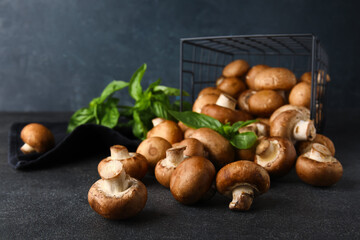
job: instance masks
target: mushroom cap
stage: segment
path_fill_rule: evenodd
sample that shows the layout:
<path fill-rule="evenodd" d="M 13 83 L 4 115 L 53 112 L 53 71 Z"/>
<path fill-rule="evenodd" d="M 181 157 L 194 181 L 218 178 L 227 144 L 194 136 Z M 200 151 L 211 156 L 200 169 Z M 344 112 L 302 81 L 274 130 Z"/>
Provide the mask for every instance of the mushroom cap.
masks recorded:
<path fill-rule="evenodd" d="M 203 144 L 198 140 L 194 138 L 187 138 L 178 143 L 173 144 L 172 146 L 174 147 L 181 146 L 186 146 L 186 148 L 184 152 L 182 153 L 186 156 L 200 156 L 205 157 L 208 155 Z"/>
<path fill-rule="evenodd" d="M 280 107 L 285 104 L 283 97 L 275 91 L 271 90 L 261 90 L 249 97 L 248 101 L 249 107 L 249 111 L 251 114 L 263 117 L 270 117 L 270 116 L 274 111 Z"/>
<path fill-rule="evenodd" d="M 203 89 L 199 92 L 198 96 L 204 95 L 211 94 L 219 95 L 223 93 L 221 90 L 215 87 L 207 87 Z"/>
<path fill-rule="evenodd" d="M 139 181 L 131 177 L 129 181 L 130 187 L 124 191 L 119 193 L 114 196 L 106 192 L 106 188 L 104 188 L 104 183 L 106 180 L 101 179 L 94 183 L 90 189 L 88 193 L 88 201 L 92 209 L 99 214 L 106 218 L 111 219 L 125 219 L 134 216 L 144 208 L 147 200 L 147 191 L 145 185 Z"/>
<path fill-rule="evenodd" d="M 312 79 L 311 72 L 305 72 L 305 74 L 304 72 L 300 78 L 300 81 L 309 83 L 311 84 Z"/>
<path fill-rule="evenodd" d="M 225 165 L 233 161 L 235 154 L 234 149 L 228 140 L 214 130 L 207 128 L 199 128 L 194 131 L 189 137 L 194 138 L 200 141 L 204 145 L 205 149 L 209 154 L 209 160 L 214 164 L 216 168 L 220 168 Z"/>
<path fill-rule="evenodd" d="M 272 177 L 279 177 L 283 176 L 289 172 L 294 165 L 297 157 L 295 148 L 291 141 L 287 139 L 278 137 L 268 137 L 266 138 L 262 138 L 257 146 L 254 162 L 259 165 L 265 168 Z M 260 155 L 267 147 L 268 142 L 273 145 L 273 150 L 270 154 L 270 156 L 263 157 Z"/>
<path fill-rule="evenodd" d="M 238 98 L 241 93 L 242 92 L 247 89 L 246 88 L 245 83 L 240 79 L 239 79 L 236 77 L 228 77 L 222 79 L 217 86 L 218 89 L 227 94 L 235 98 Z"/>
<path fill-rule="evenodd" d="M 181 141 L 183 138 L 183 133 L 181 129 L 177 124 L 176 122 L 170 120 L 166 120 L 153 127 L 147 134 L 147 138 L 154 137 L 161 137 L 165 139 L 171 144 Z"/>
<path fill-rule="evenodd" d="M 244 60 L 239 60 L 241 59 L 230 62 L 228 65 L 227 64 L 224 68 L 222 74 L 225 77 L 240 77 L 244 75 L 249 69 L 250 68 L 249 63 Z"/>
<path fill-rule="evenodd" d="M 335 156 L 335 147 L 332 141 L 327 137 L 321 134 L 317 134 L 314 140 L 312 141 L 301 141 L 297 143 L 297 148 L 299 155 L 300 155 L 308 151 L 313 143 L 318 143 L 323 145 L 327 147 L 331 153 L 332 156 Z"/>
<path fill-rule="evenodd" d="M 178 125 L 183 132 L 184 133 L 189 127 L 182 122 L 180 121 L 179 120 Z"/>
<path fill-rule="evenodd" d="M 311 86 L 309 83 L 305 82 L 300 82 L 294 86 L 291 91 L 289 97 L 289 103 L 292 105 L 298 106 L 302 106 L 308 108 L 310 108 L 311 96 Z"/>
<path fill-rule="evenodd" d="M 231 197 L 233 189 L 240 186 L 249 186 L 253 187 L 255 194 L 261 194 L 267 192 L 270 186 L 270 179 L 269 175 L 265 169 L 251 161 L 242 160 L 240 161 L 232 162 L 224 167 L 217 173 L 216 180 L 216 185 L 218 192 L 226 196 Z"/>
<path fill-rule="evenodd" d="M 315 186 L 330 186 L 334 184 L 339 181 L 343 173 L 343 169 L 341 164 L 339 161 L 332 157 L 333 161 L 322 162 L 311 159 L 307 157 L 303 155 L 299 156 L 296 163 L 296 172 L 300 179 L 306 183 Z"/>
<path fill-rule="evenodd" d="M 150 137 L 152 138 L 148 138 L 143 141 L 142 141 L 138 147 L 136 152 L 144 156 L 148 162 L 149 170 L 153 170 L 155 167 L 158 161 L 166 157 L 166 150 L 172 147 L 170 143 L 166 140 L 164 138 L 158 137 Z"/>
<path fill-rule="evenodd" d="M 238 99 L 238 104 L 241 110 L 242 109 L 244 111 L 249 112 L 249 106 L 248 101 L 250 97 L 256 93 L 256 91 L 249 89 L 241 93 Z"/>
<path fill-rule="evenodd" d="M 170 190 L 174 198 L 181 203 L 189 205 L 198 202 L 208 191 L 210 189 L 216 173 L 214 165 L 210 161 L 203 157 L 198 156 L 194 156 L 188 158 L 179 164 L 176 168 L 172 174 L 170 182 Z"/>
<path fill-rule="evenodd" d="M 239 160 L 243 160 L 254 161 L 256 148 L 256 144 L 254 144 L 251 148 L 247 149 L 235 149 L 236 155 L 236 159 Z"/>
<path fill-rule="evenodd" d="M 289 69 L 283 68 L 267 68 L 259 73 L 255 76 L 254 85 L 255 90 L 261 90 L 265 89 L 274 90 L 290 90 L 296 83 L 296 78 L 293 72 L 292 73 Z"/>
<path fill-rule="evenodd" d="M 54 137 L 51 131 L 43 125 L 42 124 L 34 123 L 30 123 L 23 128 L 20 135 L 23 142 L 34 148 L 36 152 L 41 153 L 45 152 L 49 150 L 54 147 L 55 143 Z"/>
<path fill-rule="evenodd" d="M 127 174 L 134 178 L 138 179 L 139 180 L 143 178 L 146 174 L 148 170 L 148 163 L 146 158 L 142 155 L 138 153 L 129 153 L 130 157 L 125 159 L 120 160 L 122 163 Z"/>
<path fill-rule="evenodd" d="M 214 104 L 209 104 L 207 105 L 206 105 L 202 108 L 201 113 L 214 118 L 218 120 L 223 124 L 228 123 L 228 122 L 232 124 L 238 121 L 244 121 L 252 119 L 252 116 L 244 111 L 234 110 Z"/>
<path fill-rule="evenodd" d="M 249 71 L 246 76 L 246 82 L 247 86 L 251 89 L 254 89 L 254 81 L 257 74 L 266 69 L 271 67 L 264 65 L 254 65 Z"/>
<path fill-rule="evenodd" d="M 274 111 L 269 120 L 269 124 L 281 113 L 290 110 L 295 110 L 300 112 L 305 115 L 309 120 L 310 118 L 310 110 L 308 108 L 300 106 L 296 106 L 288 104 L 282 106 L 276 110 Z"/>
<path fill-rule="evenodd" d="M 199 113 L 201 113 L 201 109 L 204 108 L 202 107 L 208 104 L 215 104 L 217 101 L 219 97 L 219 95 L 215 94 L 205 94 L 198 96 L 198 97 L 195 101 L 192 108 L 192 111 Z"/>

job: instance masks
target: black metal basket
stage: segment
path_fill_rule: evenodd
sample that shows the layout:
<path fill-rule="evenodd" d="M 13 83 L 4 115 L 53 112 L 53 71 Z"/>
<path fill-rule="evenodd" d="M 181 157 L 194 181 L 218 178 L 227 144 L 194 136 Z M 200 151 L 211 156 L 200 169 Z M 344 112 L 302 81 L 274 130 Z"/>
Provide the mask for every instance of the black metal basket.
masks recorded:
<path fill-rule="evenodd" d="M 328 72 L 328 55 L 322 47 L 318 39 L 312 34 L 274 34 L 269 35 L 248 35 L 184 38 L 180 40 L 180 89 L 188 91 L 191 97 L 181 97 L 180 101 L 186 100 L 193 103 L 196 96 L 201 89 L 208 86 L 215 85 L 215 81 L 222 73 L 222 69 L 230 62 L 236 59 L 243 59 L 249 62 L 250 66 L 261 64 L 265 64 L 274 67 L 284 67 L 293 71 L 298 78 L 305 72 L 312 72 L 311 109 L 311 119 L 314 120 L 317 131 L 321 132 L 324 126 L 325 96 L 326 77 Z"/>

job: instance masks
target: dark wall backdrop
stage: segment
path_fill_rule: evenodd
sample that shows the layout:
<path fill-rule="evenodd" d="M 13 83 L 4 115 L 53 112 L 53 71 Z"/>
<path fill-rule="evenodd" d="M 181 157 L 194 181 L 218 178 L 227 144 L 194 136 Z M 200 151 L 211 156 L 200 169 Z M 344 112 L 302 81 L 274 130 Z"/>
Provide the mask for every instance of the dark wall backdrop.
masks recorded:
<path fill-rule="evenodd" d="M 179 39 L 184 37 L 270 33 L 314 33 L 319 37 L 330 57 L 330 73 L 333 81 L 328 85 L 328 106 L 332 108 L 357 107 L 360 100 L 360 59 L 360 28 L 359 5 L 354 1 L 313 1 L 286 0 L 278 1 L 261 0 L 243 1 L 193 0 L 189 1 L 91 0 L 0 0 L 0 111 L 64 111 L 77 109 L 85 105 L 94 97 L 113 79 L 129 80 L 134 70 L 144 62 L 148 63 L 148 70 L 145 77 L 147 83 L 161 77 L 166 85 L 178 87 L 179 76 Z"/>

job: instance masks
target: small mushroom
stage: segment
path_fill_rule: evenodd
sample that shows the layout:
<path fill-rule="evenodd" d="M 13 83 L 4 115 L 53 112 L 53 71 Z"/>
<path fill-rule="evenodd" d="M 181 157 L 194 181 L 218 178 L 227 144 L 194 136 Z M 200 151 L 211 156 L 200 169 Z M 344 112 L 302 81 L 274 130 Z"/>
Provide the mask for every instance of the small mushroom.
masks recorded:
<path fill-rule="evenodd" d="M 327 147 L 329 150 L 332 156 L 335 156 L 335 147 L 332 141 L 327 137 L 321 134 L 317 134 L 314 140 L 312 141 L 301 141 L 297 143 L 297 148 L 299 155 L 309 151 L 314 143 L 318 143 L 323 145 Z"/>
<path fill-rule="evenodd" d="M 54 137 L 51 131 L 43 125 L 41 124 L 35 123 L 31 123 L 27 125 L 22 129 L 20 136 L 24 144 L 20 149 L 24 154 L 39 153 L 43 153 L 49 150 L 54 147 L 55 144 Z"/>
<path fill-rule="evenodd" d="M 249 69 L 250 67 L 248 63 L 244 60 L 239 60 L 241 59 L 230 62 L 228 65 L 227 64 L 224 68 L 222 74 L 225 77 L 240 77 L 244 75 Z"/>
<path fill-rule="evenodd" d="M 290 110 L 295 110 L 301 112 L 304 116 L 305 114 L 306 118 L 310 119 L 310 110 L 308 108 L 300 106 L 296 106 L 288 104 L 286 105 L 284 105 L 276 110 L 277 111 L 274 111 L 269 120 L 269 124 L 281 113 Z"/>
<path fill-rule="evenodd" d="M 158 182 L 165 187 L 168 188 L 170 187 L 170 181 L 171 175 L 176 168 L 185 158 L 184 153 L 183 155 L 185 148 L 186 150 L 186 146 L 181 146 L 177 147 L 169 148 L 166 152 L 166 158 L 159 161 L 156 166 L 155 169 L 155 176 Z"/>
<path fill-rule="evenodd" d="M 197 99 L 195 101 L 193 105 L 192 110 L 194 112 L 201 113 L 201 110 L 205 105 L 210 104 L 215 104 L 220 95 L 217 94 L 201 94 L 203 95 L 199 95 Z"/>
<path fill-rule="evenodd" d="M 306 140 L 312 141 L 316 136 L 316 130 L 313 121 L 309 119 L 306 115 L 296 110 L 289 110 L 279 114 L 270 124 L 270 136 L 277 137 L 281 137 L 286 138 L 290 140 L 294 143 L 297 141 L 308 141 Z"/>
<path fill-rule="evenodd" d="M 227 165 L 220 170 L 217 175 L 216 180 L 216 185 L 218 192 L 230 198 L 232 197 L 232 201 L 229 205 L 229 209 L 233 210 L 245 211 L 249 210 L 252 204 L 254 197 L 263 193 L 267 192 L 270 186 L 270 179 L 269 175 L 266 170 L 262 167 L 250 161 L 237 161 Z"/>
<path fill-rule="evenodd" d="M 279 177 L 283 176 L 289 172 L 295 163 L 296 157 L 296 151 L 293 144 L 289 140 L 285 138 L 275 137 L 269 137 L 267 138 L 262 138 L 256 148 L 256 153 L 254 162 L 263 167 L 267 170 L 270 176 L 275 177 Z"/>
<path fill-rule="evenodd" d="M 182 146 L 186 146 L 186 149 L 185 149 L 183 154 L 186 156 L 201 156 L 206 158 L 208 155 L 203 144 L 198 140 L 194 138 L 187 138 L 178 143 L 173 144 L 172 146 L 175 147 Z"/>
<path fill-rule="evenodd" d="M 300 179 L 306 183 L 315 186 L 330 186 L 334 184 L 339 181 L 343 173 L 343 169 L 341 163 L 335 158 L 331 154 L 328 148 L 323 145 L 317 143 L 313 143 L 309 151 L 305 153 L 298 157 L 296 164 L 296 172 Z"/>
<path fill-rule="evenodd" d="M 224 93 L 221 90 L 215 87 L 207 87 L 203 89 L 199 92 L 198 96 L 210 94 L 221 95 L 219 94 Z"/>
<path fill-rule="evenodd" d="M 169 120 L 159 120 L 159 118 L 155 118 L 153 122 L 154 126 L 147 134 L 147 138 L 154 137 L 161 137 L 165 139 L 171 144 L 181 141 L 183 138 L 183 133 L 181 129 L 177 124 L 176 122 Z"/>
<path fill-rule="evenodd" d="M 206 196 L 209 191 L 211 192 L 211 187 L 216 173 L 214 165 L 210 161 L 203 157 L 198 156 L 194 156 L 188 158 L 180 163 L 176 168 L 171 176 L 170 185 L 170 190 L 174 198 L 178 201 L 183 204 L 190 205 L 196 203 Z"/>
<path fill-rule="evenodd" d="M 280 107 L 285 104 L 285 102 L 282 96 L 275 91 L 271 90 L 261 90 L 249 97 L 248 102 L 249 108 L 249 112 L 254 115 L 264 117 L 270 117 L 273 112 Z"/>
<path fill-rule="evenodd" d="M 246 83 L 249 88 L 251 89 L 255 89 L 254 85 L 254 81 L 257 74 L 266 69 L 271 67 L 265 65 L 256 65 L 252 67 L 247 74 L 245 80 L 246 78 Z"/>
<path fill-rule="evenodd" d="M 139 181 L 127 175 L 120 161 L 114 161 L 110 159 L 104 159 L 98 164 L 98 169 L 101 179 L 93 184 L 88 193 L 88 201 L 92 209 L 103 217 L 116 220 L 119 219 L 127 219 L 139 213 L 145 206 L 147 199 L 147 191 L 145 185 Z"/>
<path fill-rule="evenodd" d="M 238 98 L 241 93 L 242 92 L 247 89 L 246 88 L 245 84 L 242 80 L 235 77 L 227 77 L 229 78 L 224 78 L 220 81 L 217 82 L 217 88 L 221 90 L 223 92 L 229 95 L 234 98 Z"/>
<path fill-rule="evenodd" d="M 239 106 L 243 111 L 250 112 L 249 105 L 249 103 L 248 102 L 250 97 L 256 93 L 256 91 L 249 89 L 243 92 L 242 92 L 238 99 L 238 104 Z"/>
<path fill-rule="evenodd" d="M 152 138 L 148 138 L 141 142 L 136 151 L 138 153 L 144 156 L 148 162 L 148 169 L 151 171 L 149 172 L 153 171 L 158 161 L 165 158 L 166 156 L 166 150 L 172 147 L 170 143 L 166 140 L 160 137 L 150 137 Z"/>
<path fill-rule="evenodd" d="M 283 68 L 267 68 L 259 73 L 255 76 L 254 85 L 254 89 L 257 90 L 290 90 L 296 83 L 296 78 L 293 72 L 292 73 L 289 69 Z"/>
<path fill-rule="evenodd" d="M 291 91 L 289 97 L 289 103 L 292 105 L 298 106 L 302 106 L 308 108 L 310 108 L 311 96 L 311 86 L 309 83 L 305 82 L 300 82 L 294 86 Z"/>
<path fill-rule="evenodd" d="M 312 79 L 311 72 L 306 72 L 300 77 L 300 81 L 310 83 L 311 85 Z M 324 74 L 324 71 L 323 70 L 319 70 L 318 75 L 318 77 L 317 82 L 320 83 L 321 78 Z M 330 80 L 331 80 L 329 75 L 327 73 L 326 76 L 326 82 L 330 82 Z"/>
<path fill-rule="evenodd" d="M 111 147 L 110 146 L 111 157 L 110 155 L 109 159 L 119 161 L 123 164 L 123 167 L 127 174 L 128 174 L 132 177 L 140 180 L 141 179 L 146 175 L 148 168 L 148 163 L 145 157 L 142 155 L 138 153 L 128 152 L 128 150 L 125 146 L 119 145 L 115 145 Z"/>
<path fill-rule="evenodd" d="M 210 104 L 206 105 L 202 108 L 201 113 L 209 116 L 214 118 L 218 120 L 222 123 L 224 124 L 228 122 L 233 123 L 237 122 L 238 121 L 243 121 L 251 119 L 251 116 L 245 112 L 235 110 L 236 102 L 237 101 L 230 96 L 225 94 L 221 94 L 218 99 L 216 103 L 217 104 Z"/>
<path fill-rule="evenodd" d="M 207 128 L 199 128 L 194 131 L 190 137 L 198 140 L 204 145 L 205 149 L 209 154 L 209 159 L 218 169 L 231 162 L 234 160 L 234 149 L 228 140 L 215 131 L 211 129 Z"/>

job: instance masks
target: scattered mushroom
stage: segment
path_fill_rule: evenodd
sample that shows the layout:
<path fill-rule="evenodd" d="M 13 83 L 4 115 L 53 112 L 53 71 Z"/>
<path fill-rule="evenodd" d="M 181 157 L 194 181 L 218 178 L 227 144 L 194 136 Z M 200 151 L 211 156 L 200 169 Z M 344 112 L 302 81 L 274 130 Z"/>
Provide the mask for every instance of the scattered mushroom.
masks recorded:
<path fill-rule="evenodd" d="M 155 176 L 158 182 L 165 187 L 168 188 L 170 187 L 170 181 L 171 175 L 176 168 L 185 158 L 184 153 L 183 155 L 185 148 L 186 150 L 186 146 L 181 146 L 177 147 L 174 147 L 167 150 L 166 151 L 166 158 L 163 159 L 158 162 L 155 168 Z"/>
<path fill-rule="evenodd" d="M 206 158 L 208 155 L 208 154 L 205 149 L 203 144 L 198 140 L 194 138 L 187 138 L 178 143 L 173 144 L 172 146 L 175 147 L 182 146 L 186 146 L 186 149 L 185 149 L 183 154 L 186 156 L 202 156 Z"/>
<path fill-rule="evenodd" d="M 300 106 L 296 106 L 288 104 L 286 105 L 284 105 L 276 110 L 277 111 L 274 111 L 269 120 L 269 124 L 281 113 L 290 110 L 295 110 L 301 112 L 306 118 L 310 119 L 310 110 L 308 108 Z"/>
<path fill-rule="evenodd" d="M 172 147 L 170 143 L 166 140 L 160 137 L 150 137 L 152 138 L 148 138 L 141 142 L 136 151 L 136 152 L 141 154 L 142 155 L 147 159 L 150 172 L 153 171 L 158 161 L 165 158 L 166 156 L 166 150 Z"/>
<path fill-rule="evenodd" d="M 289 96 L 289 103 L 292 105 L 298 106 L 302 106 L 308 108 L 310 108 L 311 96 L 311 86 L 309 83 L 305 82 L 301 82 L 297 84 L 292 88 L 292 89 Z"/>
<path fill-rule="evenodd" d="M 170 185 L 170 190 L 174 198 L 181 203 L 188 205 L 194 204 L 202 199 L 210 191 L 211 193 L 211 187 L 216 174 L 214 165 L 210 161 L 203 157 L 198 156 L 194 156 L 188 158 L 180 163 L 173 172 L 171 176 Z"/>
<path fill-rule="evenodd" d="M 267 192 L 270 186 L 270 179 L 269 175 L 266 170 L 262 167 L 250 161 L 237 161 L 227 165 L 220 170 L 217 175 L 216 180 L 216 185 L 218 192 L 228 197 L 232 197 L 232 201 L 229 205 L 230 210 L 236 210 L 245 211 L 249 210 L 252 204 L 254 196 Z"/>
<path fill-rule="evenodd" d="M 249 71 L 246 76 L 246 82 L 247 86 L 251 89 L 255 89 L 254 85 L 254 81 L 257 74 L 266 69 L 271 67 L 265 65 L 254 65 Z"/>
<path fill-rule="evenodd" d="M 55 144 L 54 137 L 51 131 L 43 125 L 41 124 L 35 123 L 31 123 L 27 125 L 22 129 L 20 136 L 24 144 L 20 149 L 24 154 L 37 153 L 43 153 L 49 150 L 54 147 Z"/>
<path fill-rule="evenodd" d="M 297 159 L 296 166 L 296 170 L 297 174 L 302 181 L 311 185 L 316 186 L 330 186 L 334 184 L 339 181 L 343 173 L 343 169 L 341 163 L 335 158 L 331 154 L 328 148 L 318 143 L 314 143 L 309 151 L 303 154 Z"/>
<path fill-rule="evenodd" d="M 93 184 L 88 193 L 88 202 L 93 210 L 104 217 L 110 219 L 124 219 L 132 217 L 141 211 L 145 206 L 147 199 L 147 191 L 145 185 L 139 181 L 127 175 L 120 161 L 114 161 L 110 159 L 104 159 L 99 164 L 98 169 L 101 179 Z"/>
<path fill-rule="evenodd" d="M 154 126 L 147 134 L 147 138 L 154 137 L 161 137 L 165 139 L 171 144 L 181 141 L 183 138 L 183 133 L 180 127 L 173 121 L 169 120 L 165 120 L 156 118 L 153 122 Z"/>
<path fill-rule="evenodd" d="M 131 152 L 129 153 L 127 148 L 121 145 L 115 145 L 111 147 L 110 148 L 111 155 L 108 159 L 119 161 L 123 164 L 123 167 L 127 174 L 128 174 L 132 177 L 140 180 L 141 179 L 146 175 L 148 168 L 148 163 L 145 157 L 142 155 L 138 153 L 133 153 Z"/>
<path fill-rule="evenodd" d="M 271 90 L 261 90 L 250 96 L 248 100 L 249 110 L 250 113 L 257 116 L 266 117 L 270 117 L 273 112 L 280 107 L 285 104 L 283 97 L 275 91 Z"/>
<path fill-rule="evenodd" d="M 220 168 L 234 160 L 234 149 L 227 139 L 226 139 L 214 130 L 207 128 L 200 128 L 195 130 L 190 137 L 198 140 L 204 145 L 205 149 L 209 154 L 209 160 L 214 164 L 216 168 Z"/>
<path fill-rule="evenodd" d="M 192 111 L 199 113 L 201 113 L 201 110 L 205 105 L 210 104 L 215 104 L 220 95 L 217 94 L 205 94 L 198 96 L 198 97 L 195 101 L 192 108 Z"/>
<path fill-rule="evenodd" d="M 311 145 L 315 143 L 318 143 L 323 145 L 327 147 L 329 150 L 332 156 L 335 156 L 335 147 L 332 141 L 327 137 L 321 134 L 317 134 L 314 140 L 312 141 L 301 141 L 297 143 L 297 148 L 299 155 L 303 154 L 303 153 L 307 152 L 311 149 Z"/>
<path fill-rule="evenodd" d="M 235 77 L 227 77 L 229 78 L 224 78 L 220 81 L 217 82 L 217 88 L 221 90 L 223 92 L 233 97 L 234 98 L 238 98 L 241 93 L 242 92 L 247 89 L 243 81 L 242 80 Z"/>
<path fill-rule="evenodd" d="M 305 114 L 296 110 L 289 110 L 279 114 L 270 124 L 270 136 L 277 137 L 281 137 L 286 138 L 292 141 L 293 143 L 297 141 L 305 141 L 309 140 L 312 141 L 316 136 L 316 130 L 313 121 L 308 118 Z"/>
<path fill-rule="evenodd" d="M 257 90 L 265 90 L 263 89 L 272 90 L 290 90 L 296 83 L 296 78 L 293 72 L 285 68 L 267 68 L 259 73 L 255 76 L 254 85 L 254 89 Z"/>
<path fill-rule="evenodd" d="M 270 176 L 275 177 L 279 177 L 283 176 L 289 172 L 295 163 L 296 157 L 296 151 L 293 145 L 289 140 L 285 138 L 275 137 L 269 137 L 267 138 L 262 138 L 256 148 L 256 153 L 254 162 L 263 167 L 267 170 Z"/>
<path fill-rule="evenodd" d="M 224 67 L 222 74 L 225 77 L 240 77 L 244 75 L 249 69 L 250 67 L 248 63 L 244 60 L 239 60 L 241 59 L 233 61 Z"/>

